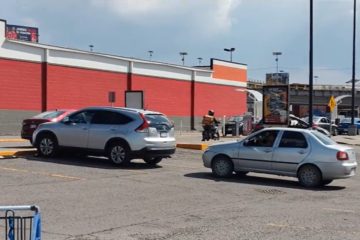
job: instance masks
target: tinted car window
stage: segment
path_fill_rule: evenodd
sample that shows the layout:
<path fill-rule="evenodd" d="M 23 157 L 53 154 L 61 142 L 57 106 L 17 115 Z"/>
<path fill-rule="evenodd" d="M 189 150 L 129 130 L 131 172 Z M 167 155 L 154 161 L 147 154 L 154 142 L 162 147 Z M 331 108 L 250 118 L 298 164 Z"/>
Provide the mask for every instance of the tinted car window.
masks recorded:
<path fill-rule="evenodd" d="M 307 148 L 308 146 L 307 142 L 303 134 L 299 132 L 285 131 L 282 136 L 282 138 L 280 142 L 279 147 L 288 148 Z"/>
<path fill-rule="evenodd" d="M 83 111 L 72 114 L 68 118 L 68 120 L 73 123 L 82 124 L 90 123 L 90 122 L 92 118 L 94 113 L 89 111 Z"/>
<path fill-rule="evenodd" d="M 249 146 L 266 147 L 272 147 L 277 136 L 278 132 L 277 130 L 270 130 L 268 131 L 264 131 L 252 137 L 246 141 L 245 146 Z"/>
<path fill-rule="evenodd" d="M 132 119 L 131 118 L 120 113 L 109 111 L 96 111 L 92 119 L 91 123 L 94 124 L 106 124 L 110 125 L 123 124 L 129 123 Z"/>
<path fill-rule="evenodd" d="M 162 125 L 166 125 L 170 127 L 171 126 L 172 128 L 172 124 L 166 116 L 159 114 L 147 114 L 146 113 L 145 118 L 149 123 L 150 126 Z"/>

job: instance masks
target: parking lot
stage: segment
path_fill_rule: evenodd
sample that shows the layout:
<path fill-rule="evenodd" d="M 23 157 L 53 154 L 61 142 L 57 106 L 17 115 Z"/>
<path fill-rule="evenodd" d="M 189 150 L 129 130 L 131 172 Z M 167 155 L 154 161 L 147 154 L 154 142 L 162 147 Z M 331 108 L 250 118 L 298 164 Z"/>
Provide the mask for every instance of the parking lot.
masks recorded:
<path fill-rule="evenodd" d="M 360 239 L 360 193 L 359 176 L 343 180 L 336 180 L 328 186 L 318 189 L 304 189 L 298 184 L 297 179 L 252 173 L 245 177 L 235 177 L 231 179 L 215 179 L 211 174 L 210 170 L 203 167 L 201 159 L 202 151 L 178 149 L 173 158 L 164 160 L 159 167 L 152 168 L 140 161 L 136 161 L 126 168 L 117 168 L 109 161 L 103 158 L 64 156 L 52 159 L 45 159 L 33 156 L 0 160 L 0 184 L 1 192 L 0 203 L 9 205 L 38 204 L 41 208 L 43 225 L 42 230 L 44 239 L 188 239 Z M 359 156 L 360 148 L 355 147 Z"/>

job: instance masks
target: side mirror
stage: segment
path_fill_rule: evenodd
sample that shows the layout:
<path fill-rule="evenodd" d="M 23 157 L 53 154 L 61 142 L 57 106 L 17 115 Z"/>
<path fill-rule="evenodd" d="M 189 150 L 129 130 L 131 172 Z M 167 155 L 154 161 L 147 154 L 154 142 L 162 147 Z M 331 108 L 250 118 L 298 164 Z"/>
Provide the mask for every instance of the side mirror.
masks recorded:
<path fill-rule="evenodd" d="M 249 141 L 250 140 L 246 139 L 243 144 L 244 146 L 248 146 Z"/>

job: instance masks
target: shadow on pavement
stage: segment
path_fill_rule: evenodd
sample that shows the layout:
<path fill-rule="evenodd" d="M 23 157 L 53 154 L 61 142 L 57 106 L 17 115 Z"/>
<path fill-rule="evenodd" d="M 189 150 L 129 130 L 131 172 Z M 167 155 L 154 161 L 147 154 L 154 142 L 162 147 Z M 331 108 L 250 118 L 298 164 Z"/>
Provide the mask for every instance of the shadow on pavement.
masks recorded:
<path fill-rule="evenodd" d="M 212 175 L 212 173 L 206 172 L 200 172 L 194 173 L 185 174 L 184 177 L 203 179 L 211 180 L 215 182 L 224 182 L 241 183 L 254 185 L 258 185 L 270 187 L 277 187 L 288 188 L 308 190 L 315 191 L 331 191 L 342 190 L 346 188 L 342 186 L 325 186 L 317 188 L 305 188 L 300 185 L 294 177 L 294 181 L 283 179 L 278 179 L 270 178 L 255 176 L 248 175 L 244 176 L 239 176 L 235 175 L 231 178 L 217 178 Z"/>
<path fill-rule="evenodd" d="M 22 157 L 29 161 L 45 162 L 50 163 L 66 165 L 95 168 L 103 169 L 107 169 L 122 170 L 120 169 L 129 170 L 147 170 L 163 168 L 160 165 L 152 166 L 140 160 L 133 160 L 126 166 L 118 166 L 112 163 L 111 161 L 104 157 L 88 156 L 79 156 L 73 155 L 61 154 L 60 156 L 52 158 L 46 158 L 35 156 L 37 155 Z"/>

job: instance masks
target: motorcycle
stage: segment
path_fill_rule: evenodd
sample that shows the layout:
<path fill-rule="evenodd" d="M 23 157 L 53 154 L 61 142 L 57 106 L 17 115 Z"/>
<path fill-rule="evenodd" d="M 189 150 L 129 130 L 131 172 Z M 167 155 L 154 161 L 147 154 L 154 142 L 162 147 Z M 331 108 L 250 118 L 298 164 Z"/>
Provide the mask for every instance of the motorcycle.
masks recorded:
<path fill-rule="evenodd" d="M 213 126 L 208 126 L 204 127 L 204 129 L 202 133 L 202 141 L 209 141 L 210 139 L 215 140 L 219 140 L 220 138 L 220 136 L 218 124 L 214 124 Z"/>

